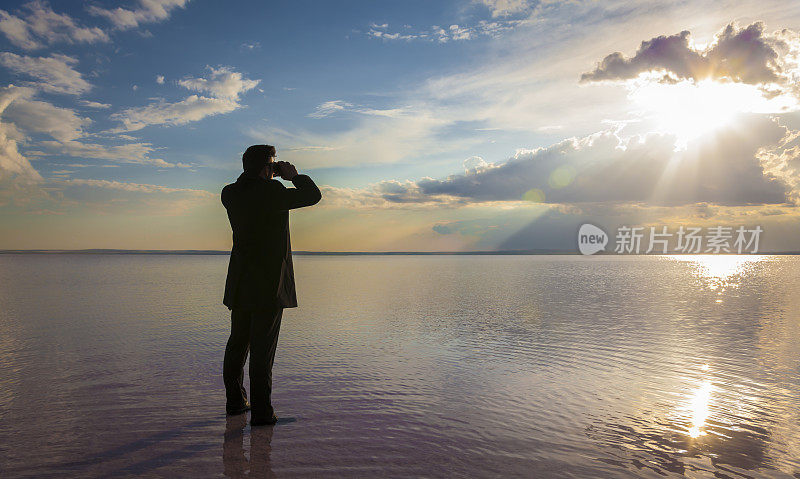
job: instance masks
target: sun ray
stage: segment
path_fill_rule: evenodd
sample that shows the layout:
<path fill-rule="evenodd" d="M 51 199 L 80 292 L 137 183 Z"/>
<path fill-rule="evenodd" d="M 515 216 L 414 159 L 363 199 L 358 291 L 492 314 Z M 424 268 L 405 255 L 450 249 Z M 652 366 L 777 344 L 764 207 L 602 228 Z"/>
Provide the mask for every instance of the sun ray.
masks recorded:
<path fill-rule="evenodd" d="M 635 113 L 645 121 L 652 122 L 656 131 L 676 135 L 676 151 L 685 150 L 689 142 L 700 139 L 714 131 L 730 125 L 740 113 L 776 113 L 798 108 L 797 100 L 783 94 L 768 99 L 756 85 L 711 80 L 689 81 L 684 80 L 671 82 L 655 81 L 656 77 L 664 79 L 653 71 L 641 75 L 629 84 L 629 92 L 628 97 L 638 109 Z"/>

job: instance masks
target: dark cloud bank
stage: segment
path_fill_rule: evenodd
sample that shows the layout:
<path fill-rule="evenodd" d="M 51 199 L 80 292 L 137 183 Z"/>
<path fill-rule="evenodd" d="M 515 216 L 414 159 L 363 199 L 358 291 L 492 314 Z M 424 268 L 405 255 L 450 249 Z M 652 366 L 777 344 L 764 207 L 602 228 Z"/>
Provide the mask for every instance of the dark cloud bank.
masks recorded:
<path fill-rule="evenodd" d="M 643 42 L 634 56 L 627 58 L 620 52 L 609 54 L 592 71 L 582 74 L 580 82 L 631 79 L 646 71 L 667 71 L 661 81 L 672 82 L 684 79 L 698 80 L 705 79 L 725 80 L 750 84 L 772 83 L 789 86 L 792 80 L 786 75 L 785 60 L 790 48 L 790 42 L 797 39 L 796 33 L 786 29 L 765 35 L 763 23 L 757 22 L 740 29 L 734 24 L 730 24 L 717 34 L 716 41 L 703 50 L 697 50 L 690 45 L 690 31 L 685 31 L 669 36 L 659 36 Z"/>
<path fill-rule="evenodd" d="M 488 165 L 442 179 L 425 178 L 413 183 L 385 182 L 378 186 L 378 191 L 386 201 L 398 203 L 442 201 L 468 203 L 473 202 L 530 200 L 548 203 L 587 203 L 591 202 L 642 203 L 657 205 L 681 205 L 699 203 L 711 203 L 725 205 L 780 204 L 788 202 L 789 189 L 785 182 L 764 171 L 757 156 L 761 148 L 780 145 L 788 129 L 764 115 L 746 115 L 732 126 L 714 133 L 700 142 L 689 143 L 686 151 L 674 152 L 675 136 L 654 133 L 622 139 L 612 129 L 581 138 L 570 138 L 548 147 L 519 154 L 500 165 Z M 540 190 L 530 195 L 532 189 Z"/>

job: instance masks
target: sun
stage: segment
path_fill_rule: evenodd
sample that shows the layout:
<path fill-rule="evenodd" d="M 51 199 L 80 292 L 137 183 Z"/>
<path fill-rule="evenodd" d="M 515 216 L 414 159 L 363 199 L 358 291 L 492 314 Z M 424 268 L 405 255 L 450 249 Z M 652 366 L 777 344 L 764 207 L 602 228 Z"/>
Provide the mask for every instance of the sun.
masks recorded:
<path fill-rule="evenodd" d="M 783 111 L 796 106 L 794 101 L 782 95 L 767 100 L 756 85 L 710 80 L 691 81 L 685 80 L 668 83 L 654 81 L 652 75 L 644 74 L 630 83 L 628 97 L 639 109 L 633 112 L 644 121 L 652 122 L 657 131 L 676 135 L 676 150 L 685 149 L 688 142 L 704 137 L 714 131 L 730 125 L 741 113 L 770 113 Z"/>

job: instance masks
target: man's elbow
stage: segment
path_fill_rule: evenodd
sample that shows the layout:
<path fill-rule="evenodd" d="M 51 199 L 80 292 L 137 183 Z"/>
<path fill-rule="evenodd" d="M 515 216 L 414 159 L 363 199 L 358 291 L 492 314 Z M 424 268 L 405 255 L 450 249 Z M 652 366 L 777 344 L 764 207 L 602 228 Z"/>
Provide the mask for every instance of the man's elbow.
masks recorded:
<path fill-rule="evenodd" d="M 312 198 L 312 201 L 311 205 L 314 205 L 320 202 L 322 198 L 321 192 L 318 189 L 315 194 Z"/>

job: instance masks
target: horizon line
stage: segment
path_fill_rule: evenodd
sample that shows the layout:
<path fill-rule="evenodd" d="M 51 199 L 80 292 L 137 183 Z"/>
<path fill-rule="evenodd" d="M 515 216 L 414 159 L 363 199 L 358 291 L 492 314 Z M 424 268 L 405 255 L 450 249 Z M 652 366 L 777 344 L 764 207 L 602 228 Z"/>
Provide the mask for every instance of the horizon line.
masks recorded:
<path fill-rule="evenodd" d="M 570 250 L 538 249 L 530 249 L 526 250 L 482 250 L 460 251 L 312 251 L 302 250 L 292 251 L 292 255 L 326 255 L 330 256 L 357 255 L 581 255 L 580 251 Z M 96 248 L 92 249 L 0 249 L 0 254 L 141 254 L 164 255 L 229 255 L 231 250 L 212 250 L 190 249 L 168 250 L 142 249 L 113 249 Z M 631 256 L 696 255 L 740 255 L 736 253 L 667 253 L 617 254 L 610 252 L 600 251 L 594 255 L 611 256 Z M 766 252 L 740 254 L 745 256 L 758 255 L 800 255 L 800 251 L 764 251 Z"/>

